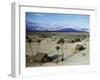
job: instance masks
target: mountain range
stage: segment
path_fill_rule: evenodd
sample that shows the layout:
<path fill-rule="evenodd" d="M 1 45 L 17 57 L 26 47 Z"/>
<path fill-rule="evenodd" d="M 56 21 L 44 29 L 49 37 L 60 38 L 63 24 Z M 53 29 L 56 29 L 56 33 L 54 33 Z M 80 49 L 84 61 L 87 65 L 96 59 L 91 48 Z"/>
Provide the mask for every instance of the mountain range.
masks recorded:
<path fill-rule="evenodd" d="M 80 28 L 77 26 L 67 24 L 62 26 L 60 25 L 44 24 L 40 23 L 26 22 L 26 30 L 29 31 L 42 31 L 55 32 L 88 32 L 90 31 L 86 28 Z M 51 26 L 52 26 L 52 27 L 51 28 Z"/>

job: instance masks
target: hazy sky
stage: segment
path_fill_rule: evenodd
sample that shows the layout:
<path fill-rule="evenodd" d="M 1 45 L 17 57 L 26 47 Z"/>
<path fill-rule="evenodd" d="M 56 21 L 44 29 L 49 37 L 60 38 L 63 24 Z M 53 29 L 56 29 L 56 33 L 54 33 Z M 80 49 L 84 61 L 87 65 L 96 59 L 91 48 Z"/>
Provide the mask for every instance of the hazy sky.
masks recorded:
<path fill-rule="evenodd" d="M 89 28 L 89 16 L 87 15 L 71 14 L 62 14 L 48 13 L 38 13 L 30 12 L 26 12 L 26 22 L 32 22 L 46 24 L 59 25 L 63 26 L 64 25 L 68 25 L 66 24 L 70 25 L 74 25 L 75 28 L 79 27 L 82 28 Z"/>

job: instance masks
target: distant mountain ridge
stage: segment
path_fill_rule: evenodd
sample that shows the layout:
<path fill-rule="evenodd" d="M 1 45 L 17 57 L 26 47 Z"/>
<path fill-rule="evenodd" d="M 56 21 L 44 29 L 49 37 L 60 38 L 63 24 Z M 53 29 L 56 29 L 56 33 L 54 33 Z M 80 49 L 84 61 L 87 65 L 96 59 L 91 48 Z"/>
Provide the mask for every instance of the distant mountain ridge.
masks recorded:
<path fill-rule="evenodd" d="M 74 25 L 67 25 L 69 24 L 62 26 L 58 25 L 44 24 L 36 23 L 26 22 L 26 30 L 28 31 L 32 31 L 36 32 L 37 31 L 41 31 L 54 32 L 86 32 L 90 31 L 86 28 L 80 28 L 76 26 L 78 28 L 76 29 Z M 51 26 L 52 26 L 52 27 L 51 28 Z"/>

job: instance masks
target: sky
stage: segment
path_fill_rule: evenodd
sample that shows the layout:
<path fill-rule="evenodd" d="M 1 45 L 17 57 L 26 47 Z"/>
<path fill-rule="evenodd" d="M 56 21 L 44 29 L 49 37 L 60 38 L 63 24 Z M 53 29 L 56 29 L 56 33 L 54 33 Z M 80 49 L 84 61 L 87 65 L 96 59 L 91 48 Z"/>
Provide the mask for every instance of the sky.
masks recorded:
<path fill-rule="evenodd" d="M 60 26 L 67 25 L 73 25 L 76 29 L 77 27 L 82 28 L 87 28 L 88 30 L 89 26 L 89 15 L 85 15 L 73 14 L 67 14 L 53 13 L 44 13 L 30 12 L 26 12 L 26 23 L 29 22 L 36 23 L 45 24 L 60 25 Z"/>

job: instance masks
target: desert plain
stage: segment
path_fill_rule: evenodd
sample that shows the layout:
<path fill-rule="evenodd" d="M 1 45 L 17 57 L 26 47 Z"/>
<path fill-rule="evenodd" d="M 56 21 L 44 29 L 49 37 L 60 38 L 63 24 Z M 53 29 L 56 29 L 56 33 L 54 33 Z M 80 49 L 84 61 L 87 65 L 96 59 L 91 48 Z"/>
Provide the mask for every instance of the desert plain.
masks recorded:
<path fill-rule="evenodd" d="M 75 65 L 89 65 L 90 61 L 90 57 L 89 46 L 90 39 L 89 32 L 50 32 L 46 31 L 48 32 L 26 32 L 26 56 L 25 54 L 26 67 L 34 67 L 51 66 L 65 66 L 72 65 L 70 66 Z M 49 57 L 50 57 L 53 59 L 50 61 L 49 59 L 44 61 L 45 62 L 40 61 L 42 60 L 42 56 L 39 56 L 36 54 L 41 53 L 48 55 L 46 56 Z M 63 40 L 61 44 L 60 39 L 64 39 Z M 54 56 L 56 56 L 55 58 L 52 58 Z M 39 58 L 39 60 L 37 59 L 35 58 Z M 62 59 L 63 56 L 63 61 Z"/>

